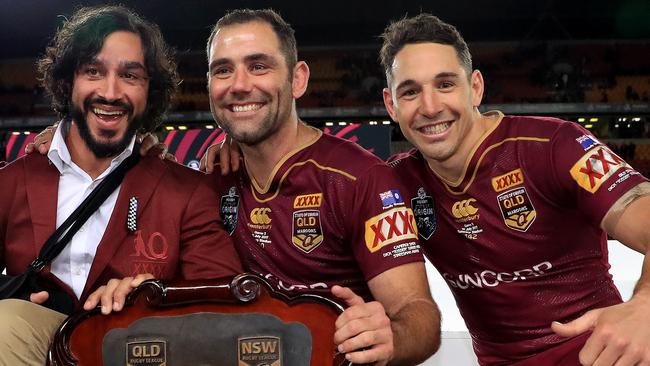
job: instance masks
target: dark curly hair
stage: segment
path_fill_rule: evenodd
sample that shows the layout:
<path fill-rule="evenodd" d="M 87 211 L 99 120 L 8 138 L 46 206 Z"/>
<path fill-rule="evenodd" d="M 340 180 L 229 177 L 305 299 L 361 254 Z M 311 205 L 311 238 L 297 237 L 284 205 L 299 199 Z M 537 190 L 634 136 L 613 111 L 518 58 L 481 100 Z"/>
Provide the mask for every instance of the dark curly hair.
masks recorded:
<path fill-rule="evenodd" d="M 291 77 L 293 69 L 297 62 L 297 45 L 293 29 L 278 13 L 271 9 L 237 9 L 229 12 L 219 19 L 213 28 L 207 42 L 207 55 L 209 59 L 212 42 L 218 30 L 227 26 L 238 25 L 256 21 L 268 23 L 272 28 L 279 41 L 281 50 L 284 57 Z"/>
<path fill-rule="evenodd" d="M 465 70 L 469 78 L 472 73 L 472 58 L 468 47 L 464 39 L 455 27 L 430 14 L 423 13 L 410 18 L 405 17 L 388 25 L 381 36 L 383 40 L 383 44 L 380 51 L 380 61 L 385 71 L 387 79 L 390 82 L 392 76 L 391 71 L 392 64 L 397 53 L 405 46 L 409 44 L 426 43 L 430 42 L 453 46 L 455 50 L 461 65 Z"/>
<path fill-rule="evenodd" d="M 144 114 L 142 131 L 151 132 L 160 124 L 163 115 L 169 106 L 173 95 L 178 87 L 179 79 L 171 50 L 164 40 L 158 26 L 145 20 L 127 8 L 120 6 L 81 7 L 59 29 L 46 50 L 45 54 L 38 64 L 42 85 L 52 98 L 52 108 L 63 118 L 69 117 L 71 112 L 71 98 L 74 75 L 80 66 L 92 60 L 95 55 L 100 52 L 106 37 L 117 31 L 126 31 L 138 34 L 141 38 L 144 49 L 145 65 L 149 80 L 147 108 Z"/>

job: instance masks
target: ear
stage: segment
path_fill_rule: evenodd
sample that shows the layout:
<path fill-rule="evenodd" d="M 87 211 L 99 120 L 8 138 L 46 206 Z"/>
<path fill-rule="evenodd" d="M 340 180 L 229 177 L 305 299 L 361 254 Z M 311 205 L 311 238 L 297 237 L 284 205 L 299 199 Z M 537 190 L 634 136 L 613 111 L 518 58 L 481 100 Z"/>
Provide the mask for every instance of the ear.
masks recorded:
<path fill-rule="evenodd" d="M 298 61 L 293 70 L 292 92 L 294 100 L 300 98 L 305 92 L 307 88 L 310 72 L 308 65 L 303 61 Z"/>
<path fill-rule="evenodd" d="M 478 108 L 480 105 L 483 97 L 484 89 L 484 81 L 481 72 L 478 70 L 474 70 L 471 76 L 472 101 L 472 106 Z"/>
<path fill-rule="evenodd" d="M 383 91 L 383 98 L 384 104 L 389 115 L 393 121 L 397 121 L 396 116 L 394 101 L 390 89 L 390 84 L 389 87 L 384 88 Z"/>

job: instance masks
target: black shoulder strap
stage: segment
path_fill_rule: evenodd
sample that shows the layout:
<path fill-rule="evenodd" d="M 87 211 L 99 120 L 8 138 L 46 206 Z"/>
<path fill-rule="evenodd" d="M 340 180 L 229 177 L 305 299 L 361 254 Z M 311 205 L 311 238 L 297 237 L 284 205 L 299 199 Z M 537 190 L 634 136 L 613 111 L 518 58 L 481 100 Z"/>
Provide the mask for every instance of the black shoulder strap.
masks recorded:
<path fill-rule="evenodd" d="M 137 164 L 140 158 L 139 145 L 136 143 L 130 156 L 125 159 L 118 167 L 106 176 L 103 180 L 86 198 L 75 210 L 55 231 L 45 242 L 37 258 L 29 265 L 28 270 L 39 272 L 61 252 L 77 231 L 87 220 L 115 190 L 121 183 L 127 171 Z"/>

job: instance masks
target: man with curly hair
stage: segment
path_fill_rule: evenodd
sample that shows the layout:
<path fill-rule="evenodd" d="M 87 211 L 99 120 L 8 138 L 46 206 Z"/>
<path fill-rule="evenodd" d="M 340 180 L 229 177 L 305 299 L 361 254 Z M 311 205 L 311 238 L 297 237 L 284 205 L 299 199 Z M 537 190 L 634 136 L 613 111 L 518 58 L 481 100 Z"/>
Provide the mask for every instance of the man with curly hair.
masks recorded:
<path fill-rule="evenodd" d="M 137 148 L 135 133 L 155 130 L 178 83 L 175 64 L 158 28 L 124 7 L 104 6 L 79 9 L 58 31 L 39 66 L 44 87 L 52 96 L 53 106 L 62 118 L 46 156 L 34 153 L 0 168 L 0 269 L 12 275 L 22 272 L 37 255 L 46 238 L 63 222 L 100 182 Z M 217 195 L 203 175 L 169 161 L 163 161 L 154 156 L 144 156 L 126 175 L 121 184 L 75 234 L 66 247 L 39 276 L 47 290 L 31 294 L 31 302 L 12 299 L 0 301 L 0 365 L 30 364 L 43 365 L 52 335 L 66 315 L 49 309 L 47 300 L 53 292 L 67 294 L 76 308 L 92 309 L 100 303 L 103 314 L 121 310 L 127 294 L 145 279 L 181 277 L 187 279 L 216 278 L 241 272 L 241 266 L 228 235 L 222 229 Z"/>

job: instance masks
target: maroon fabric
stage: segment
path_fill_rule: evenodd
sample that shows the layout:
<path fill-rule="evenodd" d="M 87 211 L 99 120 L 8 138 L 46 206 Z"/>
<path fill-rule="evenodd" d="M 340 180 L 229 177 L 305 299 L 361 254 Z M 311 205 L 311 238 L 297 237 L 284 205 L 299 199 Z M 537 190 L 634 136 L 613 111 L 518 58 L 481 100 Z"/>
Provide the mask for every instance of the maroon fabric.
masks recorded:
<path fill-rule="evenodd" d="M 98 248 L 81 299 L 81 303 L 94 290 L 112 278 L 121 278 L 142 273 L 151 273 L 159 279 L 169 279 L 177 277 L 188 279 L 215 278 L 240 273 L 242 268 L 229 236 L 223 230 L 218 212 L 218 200 L 207 176 L 171 162 L 161 160 L 153 155 L 143 158 L 124 178 L 113 213 Z M 32 154 L 15 161 L 0 169 L 0 255 L 0 268 L 7 268 L 7 274 L 21 273 L 36 256 L 45 240 L 55 229 L 59 171 L 42 154 Z M 138 198 L 137 231 L 133 233 L 127 230 L 126 223 L 130 197 Z M 71 290 L 47 271 L 46 275 L 65 291 L 73 295 Z"/>
<path fill-rule="evenodd" d="M 505 116 L 480 143 L 470 158 L 460 182 L 446 183 L 431 170 L 422 156 L 416 151 L 394 157 L 390 163 L 409 189 L 408 198 L 431 196 L 434 203 L 435 231 L 426 241 L 421 237 L 424 252 L 440 272 L 450 287 L 473 338 L 475 350 L 482 365 L 513 362 L 545 352 L 554 352 L 554 347 L 565 341 L 550 330 L 551 321 L 571 321 L 590 309 L 619 303 L 621 299 L 608 271 L 606 235 L 600 228 L 600 222 L 611 205 L 628 190 L 646 180 L 576 124 L 550 118 L 511 117 Z M 416 219 L 423 214 L 414 204 Z M 431 232 L 420 228 L 420 235 Z"/>
<path fill-rule="evenodd" d="M 224 178 L 215 173 L 215 181 L 221 193 L 222 212 L 233 210 L 232 204 L 223 204 L 237 195 L 236 223 L 225 215 L 223 220 L 237 226 L 232 234 L 244 267 L 270 279 L 281 289 L 290 292 L 309 292 L 330 296 L 330 288 L 335 284 L 348 286 L 366 299 L 371 299 L 366 282 L 386 270 L 407 263 L 423 260 L 417 240 L 411 211 L 405 204 L 397 202 L 392 206 L 383 204 L 380 195 L 401 188 L 389 167 L 383 162 L 354 143 L 328 135 L 321 135 L 314 143 L 287 155 L 275 169 L 268 187 L 254 187 L 244 168 Z M 374 234 L 373 227 L 381 233 L 377 238 Z"/>

